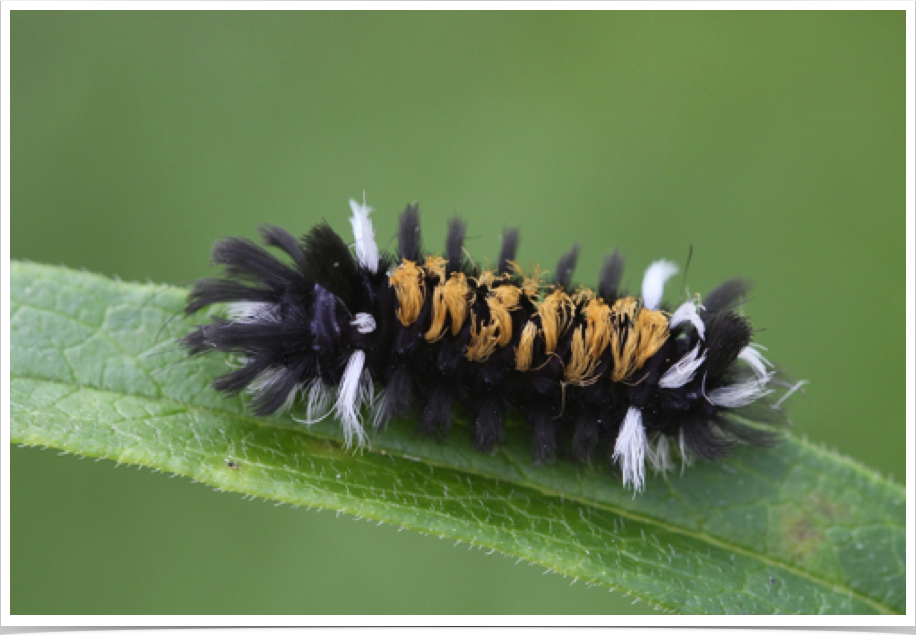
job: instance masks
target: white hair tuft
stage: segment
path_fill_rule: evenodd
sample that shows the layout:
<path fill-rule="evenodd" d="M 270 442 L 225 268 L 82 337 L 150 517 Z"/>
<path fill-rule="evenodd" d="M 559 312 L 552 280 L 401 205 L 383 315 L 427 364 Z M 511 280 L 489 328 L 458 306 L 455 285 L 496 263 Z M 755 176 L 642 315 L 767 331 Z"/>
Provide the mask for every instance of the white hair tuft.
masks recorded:
<path fill-rule="evenodd" d="M 659 306 L 663 296 L 665 284 L 667 280 L 678 272 L 678 268 L 675 264 L 665 260 L 661 260 L 653 263 L 648 267 L 645 273 L 642 286 L 642 298 L 645 307 L 651 310 L 656 310 Z"/>
<path fill-rule="evenodd" d="M 678 388 L 688 383 L 693 380 L 696 372 L 706 360 L 707 352 L 704 350 L 701 356 L 700 351 L 700 342 L 695 347 L 669 368 L 659 380 L 659 385 L 661 388 L 672 389 Z"/>
<path fill-rule="evenodd" d="M 669 321 L 669 329 L 673 329 L 685 321 L 691 322 L 694 326 L 700 339 L 705 340 L 705 325 L 698 313 L 698 309 L 703 307 L 693 300 L 689 300 L 680 306 L 671 317 Z"/>
<path fill-rule="evenodd" d="M 351 198 L 350 203 L 353 214 L 351 219 L 357 256 L 360 265 L 373 273 L 377 272 L 379 260 L 379 251 L 374 235 L 374 229 L 369 215 L 373 209 L 365 205 L 365 198 L 362 204 Z"/>
<path fill-rule="evenodd" d="M 367 443 L 368 439 L 360 421 L 360 415 L 363 404 L 373 402 L 374 388 L 368 372 L 364 370 L 366 356 L 364 351 L 356 350 L 351 354 L 340 382 L 335 410 L 343 426 L 346 447 L 350 447 L 355 437 L 357 447 L 361 447 Z"/>
<path fill-rule="evenodd" d="M 644 490 L 645 474 L 645 462 L 648 443 L 646 432 L 642 420 L 642 413 L 638 408 L 630 406 L 626 414 L 618 436 L 613 455 L 613 461 L 620 462 L 623 475 L 623 483 L 625 487 L 632 484 L 636 492 Z"/>

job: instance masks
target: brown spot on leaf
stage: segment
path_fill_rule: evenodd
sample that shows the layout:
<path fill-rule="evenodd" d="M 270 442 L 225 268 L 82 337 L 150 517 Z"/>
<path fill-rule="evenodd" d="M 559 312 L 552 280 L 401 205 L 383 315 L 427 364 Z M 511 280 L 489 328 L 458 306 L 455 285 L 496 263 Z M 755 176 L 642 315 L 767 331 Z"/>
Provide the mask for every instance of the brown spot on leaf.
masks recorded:
<path fill-rule="evenodd" d="M 797 560 L 807 560 L 816 555 L 824 539 L 823 532 L 815 523 L 811 516 L 802 512 L 793 512 L 782 517 L 781 530 L 785 550 Z"/>

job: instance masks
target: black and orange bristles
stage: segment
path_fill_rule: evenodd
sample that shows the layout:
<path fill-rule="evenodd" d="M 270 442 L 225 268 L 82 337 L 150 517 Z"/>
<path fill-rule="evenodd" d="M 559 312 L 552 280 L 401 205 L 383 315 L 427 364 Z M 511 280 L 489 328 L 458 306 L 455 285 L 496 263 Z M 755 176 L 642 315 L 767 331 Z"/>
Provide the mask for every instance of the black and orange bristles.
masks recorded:
<path fill-rule="evenodd" d="M 292 262 L 286 264 L 248 240 L 232 238 L 218 242 L 212 260 L 224 267 L 228 279 L 201 280 L 191 291 L 186 311 L 189 315 L 212 304 L 230 303 L 227 315 L 195 328 L 182 341 L 192 355 L 218 350 L 241 356 L 241 366 L 214 381 L 216 389 L 232 394 L 248 389 L 253 395 L 253 411 L 264 416 L 294 406 L 301 395 L 307 421 L 334 412 L 342 423 L 347 443 L 368 441 L 361 419 L 366 406 L 376 429 L 392 418 L 413 413 L 423 431 L 441 438 L 449 431 L 456 407 L 470 412 L 474 445 L 485 453 L 502 442 L 504 417 L 516 410 L 532 427 L 534 463 L 549 463 L 559 455 L 589 461 L 599 449 L 621 467 L 625 486 L 644 487 L 646 461 L 657 470 L 668 470 L 674 451 L 683 457 L 721 458 L 736 441 L 768 446 L 778 439 L 777 425 L 787 422 L 774 396 L 775 372 L 753 343 L 750 321 L 734 312 L 749 288 L 742 279 L 729 280 L 700 300 L 688 300 L 672 312 L 662 302 L 664 284 L 678 269 L 666 260 L 653 263 L 646 272 L 640 297 L 620 289 L 624 259 L 615 251 L 605 260 L 597 290 L 571 288 L 579 245 L 561 257 L 550 281 L 538 270 L 526 273 L 515 263 L 519 232 L 506 230 L 496 270 L 479 269 L 464 253 L 465 222 L 450 220 L 444 258 L 422 252 L 418 206 L 410 206 L 401 214 L 396 257 L 378 252 L 367 206 L 352 201 L 355 252 L 326 224 L 318 225 L 299 241 L 275 226 L 262 228 L 264 243 L 284 251 Z"/>

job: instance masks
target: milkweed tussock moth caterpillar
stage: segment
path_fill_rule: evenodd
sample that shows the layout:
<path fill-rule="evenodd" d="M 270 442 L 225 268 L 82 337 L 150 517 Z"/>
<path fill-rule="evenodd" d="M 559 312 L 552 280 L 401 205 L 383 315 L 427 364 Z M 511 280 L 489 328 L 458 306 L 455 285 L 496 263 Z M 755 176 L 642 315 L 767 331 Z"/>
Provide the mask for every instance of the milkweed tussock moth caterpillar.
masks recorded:
<path fill-rule="evenodd" d="M 550 463 L 559 454 L 586 461 L 602 452 L 621 468 L 624 485 L 644 489 L 647 463 L 658 472 L 671 469 L 675 453 L 685 463 L 696 457 L 718 459 L 736 442 L 772 446 L 786 420 L 774 386 L 796 389 L 780 379 L 753 339 L 749 320 L 735 312 L 749 288 L 743 279 L 730 279 L 705 296 L 670 307 L 662 303 L 665 284 L 679 269 L 663 259 L 647 267 L 638 297 L 620 288 L 624 260 L 616 250 L 605 259 L 597 289 L 571 287 L 579 245 L 561 257 L 552 277 L 536 266 L 527 272 L 515 262 L 519 232 L 505 231 L 496 269 L 479 268 L 464 252 L 465 222 L 454 218 L 449 224 L 444 256 L 422 251 L 418 206 L 412 204 L 400 215 L 397 254 L 381 253 L 376 243 L 368 206 L 351 200 L 352 246 L 322 222 L 300 240 L 270 224 L 260 229 L 265 244 L 287 254 L 286 263 L 248 239 L 228 238 L 215 244 L 212 262 L 223 267 L 226 277 L 199 281 L 191 290 L 185 312 L 190 315 L 213 304 L 229 303 L 227 313 L 195 328 L 181 341 L 192 355 L 218 350 L 239 355 L 237 367 L 214 381 L 215 388 L 231 395 L 248 390 L 255 414 L 266 415 L 290 409 L 301 398 L 307 424 L 334 414 L 341 423 L 347 446 L 367 444 L 365 416 L 377 430 L 390 419 L 413 412 L 424 431 L 442 438 L 449 431 L 456 406 L 469 411 L 475 447 L 487 453 L 503 440 L 503 421 L 515 409 L 532 428 L 532 456 L 535 464 Z"/>

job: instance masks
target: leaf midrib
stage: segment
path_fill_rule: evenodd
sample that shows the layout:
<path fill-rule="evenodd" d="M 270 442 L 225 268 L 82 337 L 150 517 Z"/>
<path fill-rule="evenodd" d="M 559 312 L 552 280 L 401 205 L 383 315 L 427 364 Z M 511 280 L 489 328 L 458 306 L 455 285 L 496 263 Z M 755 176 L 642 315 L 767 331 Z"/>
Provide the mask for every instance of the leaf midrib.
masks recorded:
<path fill-rule="evenodd" d="M 833 582 L 817 576 L 784 561 L 771 558 L 765 554 L 750 551 L 739 545 L 714 537 L 703 531 L 692 532 L 655 517 L 633 512 L 606 502 L 585 498 L 579 495 L 560 492 L 529 482 L 520 482 L 504 478 L 500 480 L 526 487 L 552 498 L 570 499 L 584 506 L 601 509 L 633 521 L 657 527 L 674 534 L 685 536 L 724 550 L 734 552 L 769 566 L 778 568 L 822 586 L 833 592 L 840 588 L 851 596 L 869 605 L 882 614 L 898 614 L 892 608 L 839 582 Z M 78 382 L 68 382 L 16 373 L 11 373 L 11 378 L 15 378 L 81 389 L 88 389 L 113 395 L 126 395 L 159 402 L 165 402 L 190 411 L 228 418 L 262 427 L 267 427 L 305 436 L 334 442 L 339 444 L 339 440 L 331 436 L 314 433 L 268 420 L 187 403 L 165 397 L 114 391 Z M 424 457 L 423 463 L 433 466 L 462 472 L 486 479 L 494 479 L 493 475 L 465 467 L 459 467 Z M 395 449 L 386 449 L 385 453 L 405 458 L 404 453 Z"/>

